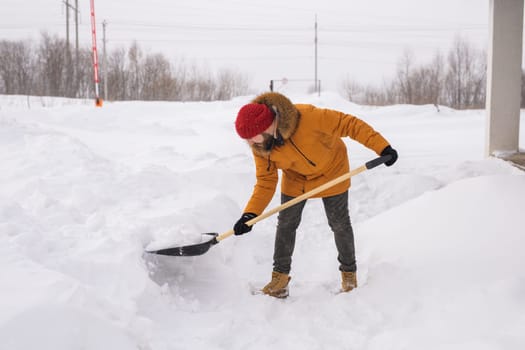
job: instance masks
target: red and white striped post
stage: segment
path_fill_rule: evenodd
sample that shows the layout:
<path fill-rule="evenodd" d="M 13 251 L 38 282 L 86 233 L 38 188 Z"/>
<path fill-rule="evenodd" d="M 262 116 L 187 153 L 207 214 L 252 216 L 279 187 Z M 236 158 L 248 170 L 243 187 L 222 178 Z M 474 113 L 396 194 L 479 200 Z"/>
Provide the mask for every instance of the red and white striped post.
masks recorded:
<path fill-rule="evenodd" d="M 92 45 L 93 67 L 95 87 L 95 98 L 96 96 L 95 104 L 98 108 L 102 106 L 102 100 L 99 95 L 99 70 L 97 49 L 96 32 L 95 14 L 94 5 L 94 0 L 90 0 L 91 10 L 91 17 L 92 39 Z"/>

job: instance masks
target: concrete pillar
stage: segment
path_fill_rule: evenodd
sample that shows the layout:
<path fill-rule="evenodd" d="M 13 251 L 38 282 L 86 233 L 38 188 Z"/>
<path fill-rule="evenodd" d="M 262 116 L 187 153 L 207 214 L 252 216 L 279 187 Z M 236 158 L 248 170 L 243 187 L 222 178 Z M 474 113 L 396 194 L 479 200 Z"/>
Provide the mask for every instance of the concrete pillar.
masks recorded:
<path fill-rule="evenodd" d="M 519 128 L 521 85 L 521 73 L 524 0 L 490 0 L 489 19 L 489 37 L 487 83 L 487 99 L 486 106 L 488 117 L 486 148 L 486 155 L 490 156 L 497 152 L 513 153 L 519 151 Z"/>

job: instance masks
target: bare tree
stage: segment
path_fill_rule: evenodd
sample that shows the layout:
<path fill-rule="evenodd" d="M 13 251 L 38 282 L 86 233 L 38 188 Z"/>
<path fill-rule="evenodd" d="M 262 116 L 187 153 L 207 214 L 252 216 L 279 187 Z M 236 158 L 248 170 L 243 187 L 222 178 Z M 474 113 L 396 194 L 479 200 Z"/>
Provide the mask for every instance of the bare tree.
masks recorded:
<path fill-rule="evenodd" d="M 412 71 L 409 76 L 410 84 L 412 87 L 412 104 L 430 104 L 439 105 L 439 99 L 442 87 L 443 65 L 443 58 L 438 52 L 431 63 L 417 68 Z"/>
<path fill-rule="evenodd" d="M 109 57 L 107 66 L 108 72 L 107 76 L 108 82 L 107 81 L 108 91 L 108 98 L 111 100 L 126 100 L 130 98 L 127 93 L 128 91 L 129 74 L 126 67 L 126 53 L 125 49 L 121 48 L 112 52 Z"/>
<path fill-rule="evenodd" d="M 345 79 L 343 82 L 341 87 L 342 91 L 346 98 L 350 101 L 358 102 L 359 103 L 358 101 L 362 100 L 364 88 L 355 80 L 350 78 Z"/>
<path fill-rule="evenodd" d="M 129 86 L 130 88 L 129 96 L 134 100 L 139 100 L 141 96 L 142 91 L 141 91 L 143 80 L 142 64 L 141 63 L 143 54 L 137 43 L 138 42 L 134 42 L 128 51 L 129 66 L 130 84 Z"/>
<path fill-rule="evenodd" d="M 2 40 L 0 43 L 0 79 L 2 82 L 2 89 L 0 89 L 0 93 L 11 94 L 24 94 L 31 90 L 32 75 L 31 74 L 33 62 L 32 58 L 33 54 L 30 46 L 28 42 L 15 42 Z"/>
<path fill-rule="evenodd" d="M 141 99 L 146 100 L 169 100 L 171 95 L 173 82 L 171 71 L 171 65 L 163 55 L 159 54 L 146 56 L 141 71 L 143 72 L 141 93 Z"/>
<path fill-rule="evenodd" d="M 447 92 L 446 97 L 449 106 L 459 109 L 474 107 L 479 107 L 479 105 L 484 99 L 484 92 L 486 61 L 481 53 L 476 51 L 469 43 L 460 37 L 456 37 L 452 48 L 448 56 L 448 71 L 446 75 L 445 82 Z"/>
<path fill-rule="evenodd" d="M 412 52 L 408 50 L 405 50 L 398 64 L 397 73 L 397 81 L 399 92 L 400 102 L 410 104 L 414 103 L 414 91 L 412 77 L 413 66 L 414 56 Z"/>
<path fill-rule="evenodd" d="M 78 57 L 79 64 L 77 68 L 77 78 L 76 83 L 77 97 L 86 98 L 95 98 L 95 88 L 93 72 L 92 59 L 92 55 L 91 50 L 85 48 L 83 49 L 79 49 L 79 59 Z"/>
<path fill-rule="evenodd" d="M 188 70 L 187 66 L 184 61 L 176 62 L 172 68 L 172 73 L 173 73 L 172 77 L 171 96 L 171 100 L 179 101 L 184 100 L 184 92 L 188 84 Z"/>
<path fill-rule="evenodd" d="M 477 51 L 476 57 L 476 61 L 474 69 L 474 73 L 472 79 L 473 98 L 472 99 L 471 107 L 478 108 L 484 108 L 486 99 L 487 58 L 487 54 L 485 50 Z"/>
<path fill-rule="evenodd" d="M 66 42 L 58 37 L 52 37 L 43 32 L 37 57 L 38 61 L 37 62 L 38 86 L 42 95 L 55 96 L 66 96 L 66 84 L 67 78 L 64 67 L 66 67 L 67 62 L 66 49 Z"/>
<path fill-rule="evenodd" d="M 232 70 L 226 69 L 222 69 L 218 74 L 216 88 L 215 100 L 228 100 L 235 96 L 244 92 L 248 90 L 248 84 L 246 78 Z"/>
<path fill-rule="evenodd" d="M 213 100 L 214 95 L 215 83 L 213 78 L 210 72 L 205 70 L 200 69 L 194 64 L 190 69 L 186 82 L 183 93 L 183 100 L 191 100 L 208 101 Z"/>
<path fill-rule="evenodd" d="M 444 59 L 441 53 L 438 51 L 434 56 L 434 57 L 428 68 L 428 83 L 427 88 L 428 102 L 426 103 L 431 103 L 437 106 L 440 104 L 440 99 L 442 92 L 443 88 L 444 64 Z"/>

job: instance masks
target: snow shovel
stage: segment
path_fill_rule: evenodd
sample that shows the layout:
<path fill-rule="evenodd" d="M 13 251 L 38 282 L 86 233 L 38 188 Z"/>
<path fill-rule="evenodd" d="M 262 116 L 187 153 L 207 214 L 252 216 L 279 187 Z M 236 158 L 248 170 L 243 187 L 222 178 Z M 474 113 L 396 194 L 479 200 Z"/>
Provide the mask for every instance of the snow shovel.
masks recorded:
<path fill-rule="evenodd" d="M 389 161 L 392 157 L 389 155 L 385 155 L 374 159 L 355 169 L 312 190 L 307 192 L 260 215 L 246 222 L 249 227 L 260 221 L 270 216 L 309 198 L 323 191 L 364 171 L 371 169 Z M 234 234 L 234 230 L 232 229 L 221 234 L 215 233 L 202 233 L 213 237 L 206 242 L 178 247 L 174 247 L 150 251 L 146 251 L 147 253 L 172 256 L 197 256 L 206 253 L 210 248 L 212 246 L 217 244 L 224 239 Z"/>

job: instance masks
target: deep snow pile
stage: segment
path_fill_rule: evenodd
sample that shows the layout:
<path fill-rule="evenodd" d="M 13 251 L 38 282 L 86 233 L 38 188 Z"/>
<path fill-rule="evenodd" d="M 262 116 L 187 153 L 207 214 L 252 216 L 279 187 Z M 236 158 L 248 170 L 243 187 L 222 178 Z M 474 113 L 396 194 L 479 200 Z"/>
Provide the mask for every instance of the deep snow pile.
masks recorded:
<path fill-rule="evenodd" d="M 290 297 L 285 301 L 250 294 L 250 290 L 267 282 L 270 276 L 275 216 L 259 223 L 250 234 L 225 240 L 200 257 L 156 257 L 142 254 L 145 247 L 183 244 L 200 239 L 201 232 L 224 232 L 232 227 L 250 194 L 254 179 L 252 158 L 246 145 L 236 137 L 232 124 L 238 108 L 252 97 L 212 103 L 108 103 L 98 110 L 84 101 L 49 99 L 44 107 L 23 97 L 1 96 L 0 123 L 0 284 L 0 339 L 5 350 L 34 349 L 265 349 L 272 347 L 295 349 L 521 349 L 525 344 L 525 292 L 523 216 L 525 209 L 525 178 L 522 172 L 500 160 L 483 158 L 484 136 L 484 111 L 456 111 L 444 108 L 438 113 L 433 106 L 395 106 L 380 108 L 357 106 L 328 93 L 322 96 L 291 96 L 295 102 L 309 102 L 359 115 L 387 137 L 402 156 L 393 168 L 381 167 L 354 177 L 351 193 L 351 216 L 356 230 L 359 288 L 350 294 L 337 294 L 339 279 L 334 243 L 319 200 L 310 200 L 305 209 L 294 256 Z M 347 142 L 353 168 L 376 156 L 372 152 L 351 141 Z M 278 205 L 276 195 L 270 207 Z"/>

